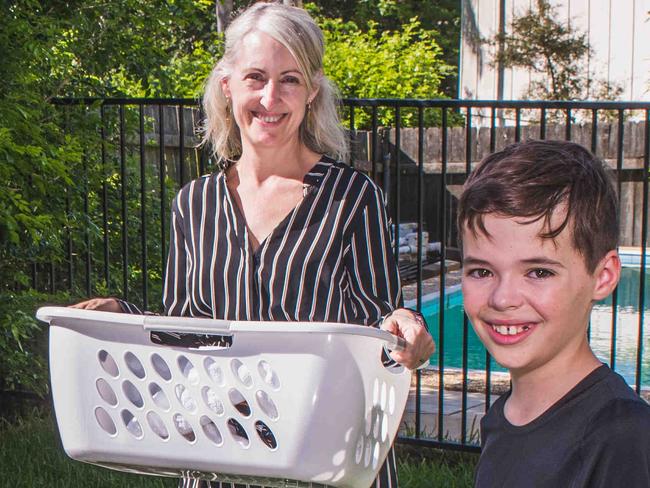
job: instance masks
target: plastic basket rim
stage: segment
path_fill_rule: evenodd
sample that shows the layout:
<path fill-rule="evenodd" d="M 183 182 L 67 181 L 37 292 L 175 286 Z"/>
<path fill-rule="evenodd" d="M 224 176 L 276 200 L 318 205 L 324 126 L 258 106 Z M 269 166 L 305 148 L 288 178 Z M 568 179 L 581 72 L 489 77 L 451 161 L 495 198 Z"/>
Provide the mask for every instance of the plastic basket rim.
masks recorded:
<path fill-rule="evenodd" d="M 401 339 L 387 331 L 370 326 L 331 322 L 318 322 L 244 321 L 218 320 L 205 318 L 144 315 L 98 311 L 56 306 L 48 306 L 37 309 L 36 318 L 53 326 L 59 326 L 66 327 L 68 321 L 81 321 L 91 326 L 102 323 L 112 323 L 140 327 L 146 330 L 164 330 L 203 334 L 268 333 L 274 333 L 311 334 L 315 333 L 351 335 L 371 338 L 385 342 L 390 347 L 398 346 Z"/>

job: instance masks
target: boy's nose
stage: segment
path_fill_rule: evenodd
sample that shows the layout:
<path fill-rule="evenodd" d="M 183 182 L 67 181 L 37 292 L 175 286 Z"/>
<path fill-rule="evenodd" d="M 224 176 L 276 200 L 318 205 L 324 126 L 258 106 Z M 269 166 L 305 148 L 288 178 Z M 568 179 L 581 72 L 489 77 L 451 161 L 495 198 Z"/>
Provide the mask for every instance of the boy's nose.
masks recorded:
<path fill-rule="evenodd" d="M 263 89 L 262 97 L 260 102 L 269 112 L 276 105 L 279 100 L 279 92 L 280 88 L 278 83 L 273 80 L 268 80 Z"/>
<path fill-rule="evenodd" d="M 507 278 L 500 278 L 495 284 L 490 294 L 489 301 L 489 305 L 496 310 L 505 310 L 519 307 L 522 303 L 522 297 L 518 284 Z"/>

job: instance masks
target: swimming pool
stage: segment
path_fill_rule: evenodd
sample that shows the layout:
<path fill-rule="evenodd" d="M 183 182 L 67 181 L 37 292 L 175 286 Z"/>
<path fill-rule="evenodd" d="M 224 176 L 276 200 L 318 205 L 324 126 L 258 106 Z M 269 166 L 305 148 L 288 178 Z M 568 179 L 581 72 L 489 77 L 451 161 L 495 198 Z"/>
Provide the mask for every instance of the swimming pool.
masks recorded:
<path fill-rule="evenodd" d="M 611 297 L 595 305 L 592 312 L 590 328 L 590 343 L 598 358 L 607 363 L 623 376 L 630 385 L 636 385 L 636 366 L 638 346 L 639 304 L 639 293 L 640 273 L 639 268 L 626 268 L 622 269 L 622 274 L 617 293 L 617 311 L 614 335 L 612 332 L 612 301 Z M 463 326 L 464 314 L 460 286 L 448 288 L 444 301 L 444 338 L 443 351 L 445 368 L 462 368 Z M 430 359 L 431 366 L 437 367 L 439 363 L 440 338 L 439 317 L 439 296 L 431 296 L 423 301 L 422 312 L 426 318 L 430 331 L 436 342 L 438 349 Z M 486 370 L 486 350 L 468 323 L 468 368 L 474 370 Z M 642 342 L 643 351 L 641 385 L 650 389 L 650 334 L 646 332 Z M 650 273 L 646 272 L 644 323 L 644 330 L 650 330 Z M 507 371 L 492 360 L 491 367 L 493 371 Z"/>

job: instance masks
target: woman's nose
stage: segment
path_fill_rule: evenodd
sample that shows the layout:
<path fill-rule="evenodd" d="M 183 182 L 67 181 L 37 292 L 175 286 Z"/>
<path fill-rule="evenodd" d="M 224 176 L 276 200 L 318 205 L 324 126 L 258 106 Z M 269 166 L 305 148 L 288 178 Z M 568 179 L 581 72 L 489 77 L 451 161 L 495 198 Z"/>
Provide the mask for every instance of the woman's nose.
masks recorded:
<path fill-rule="evenodd" d="M 280 89 L 279 84 L 272 80 L 268 80 L 263 89 L 263 93 L 260 102 L 269 112 L 275 106 L 279 100 L 280 96 Z"/>
<path fill-rule="evenodd" d="M 522 296 L 520 288 L 514 280 L 507 278 L 501 278 L 496 281 L 489 297 L 489 305 L 496 310 L 505 310 L 519 307 L 522 303 Z"/>

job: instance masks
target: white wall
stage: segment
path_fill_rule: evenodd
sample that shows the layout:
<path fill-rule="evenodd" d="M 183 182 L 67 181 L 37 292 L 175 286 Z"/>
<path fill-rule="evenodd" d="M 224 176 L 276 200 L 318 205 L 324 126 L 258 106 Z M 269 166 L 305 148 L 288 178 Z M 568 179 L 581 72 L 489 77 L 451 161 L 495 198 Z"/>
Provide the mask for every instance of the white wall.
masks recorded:
<path fill-rule="evenodd" d="M 578 31 L 586 33 L 593 52 L 585 62 L 585 69 L 593 80 L 603 80 L 623 87 L 621 100 L 650 101 L 650 0 L 551 0 L 551 4 L 556 5 L 560 21 L 569 21 Z M 494 47 L 474 42 L 478 35 L 483 39 L 492 39 L 498 30 L 500 0 L 460 0 L 462 4 L 462 21 L 459 98 L 472 99 L 498 99 L 496 67 L 491 65 L 494 54 Z M 507 69 L 504 74 L 504 88 L 503 99 L 521 99 L 529 89 L 533 76 L 525 70 L 517 69 L 513 70 Z M 528 8 L 535 5 L 535 0 L 505 0 L 506 31 L 510 26 L 513 16 L 525 13 Z M 590 93 L 589 98 L 594 100 L 594 93 Z"/>

